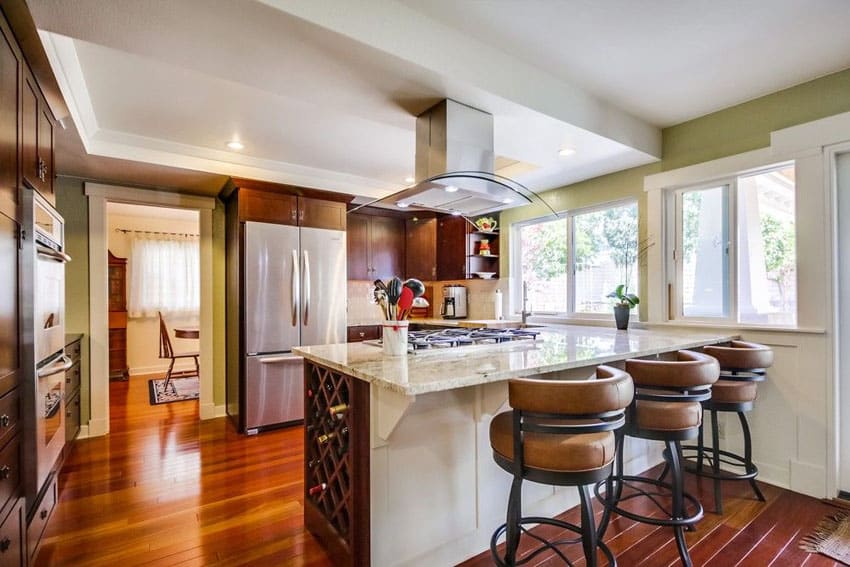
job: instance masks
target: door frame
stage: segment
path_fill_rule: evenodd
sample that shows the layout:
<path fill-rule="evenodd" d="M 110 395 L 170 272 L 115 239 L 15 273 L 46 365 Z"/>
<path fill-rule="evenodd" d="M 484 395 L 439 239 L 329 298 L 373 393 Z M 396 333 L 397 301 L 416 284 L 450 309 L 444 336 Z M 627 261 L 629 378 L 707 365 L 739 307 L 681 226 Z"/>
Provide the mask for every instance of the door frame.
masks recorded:
<path fill-rule="evenodd" d="M 80 437 L 93 437 L 109 434 L 109 377 L 108 328 L 108 232 L 107 203 L 112 202 L 195 210 L 199 211 L 200 245 L 200 361 L 199 415 L 202 420 L 216 417 L 213 382 L 213 291 L 212 212 L 216 204 L 215 198 L 185 195 L 168 192 L 86 182 L 84 192 L 88 199 L 89 225 L 89 282 L 90 372 L 90 418 L 88 424 L 82 426 Z"/>

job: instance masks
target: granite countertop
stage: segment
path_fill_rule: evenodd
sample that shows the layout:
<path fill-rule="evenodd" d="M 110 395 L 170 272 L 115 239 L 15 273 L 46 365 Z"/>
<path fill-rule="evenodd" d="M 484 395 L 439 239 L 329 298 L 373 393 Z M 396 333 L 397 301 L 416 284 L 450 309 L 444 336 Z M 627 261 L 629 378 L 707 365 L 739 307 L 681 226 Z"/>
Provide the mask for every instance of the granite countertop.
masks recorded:
<path fill-rule="evenodd" d="M 634 329 L 620 332 L 612 328 L 568 325 L 539 327 L 540 334 L 536 341 L 525 340 L 499 344 L 477 345 L 456 348 L 423 350 L 404 356 L 385 356 L 381 347 L 366 343 L 355 343 L 298 347 L 292 350 L 314 362 L 379 386 L 408 395 L 442 391 L 575 368 L 590 367 L 627 358 L 645 356 L 728 341 L 736 336 L 677 330 L 656 330 Z"/>
<path fill-rule="evenodd" d="M 423 318 L 411 318 L 408 322 L 412 325 L 427 325 L 447 327 L 478 328 L 515 328 L 520 325 L 520 321 L 516 320 L 507 320 L 503 319 L 499 320 L 492 319 L 488 320 L 462 319 Z M 382 325 L 385 321 L 379 318 L 364 320 L 349 321 L 348 327 L 359 326 Z"/>

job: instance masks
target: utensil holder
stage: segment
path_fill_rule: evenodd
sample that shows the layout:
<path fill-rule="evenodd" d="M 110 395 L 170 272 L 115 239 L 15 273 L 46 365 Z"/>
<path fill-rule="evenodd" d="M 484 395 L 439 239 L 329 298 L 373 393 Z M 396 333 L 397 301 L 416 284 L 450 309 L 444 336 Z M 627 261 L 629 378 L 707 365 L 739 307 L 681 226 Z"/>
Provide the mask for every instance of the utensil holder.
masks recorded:
<path fill-rule="evenodd" d="M 408 351 L 407 344 L 408 346 L 407 336 L 409 321 L 384 321 L 383 326 L 382 346 L 384 354 L 393 356 L 406 355 Z"/>

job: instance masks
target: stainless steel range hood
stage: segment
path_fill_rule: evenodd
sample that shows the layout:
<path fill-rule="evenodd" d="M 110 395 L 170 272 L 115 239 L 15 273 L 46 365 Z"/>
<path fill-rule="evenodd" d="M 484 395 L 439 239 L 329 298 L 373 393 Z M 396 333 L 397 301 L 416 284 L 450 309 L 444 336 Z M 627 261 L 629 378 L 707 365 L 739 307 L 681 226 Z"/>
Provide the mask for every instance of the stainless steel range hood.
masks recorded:
<path fill-rule="evenodd" d="M 493 128 L 493 116 L 447 98 L 417 117 L 416 130 L 416 184 L 380 200 L 403 207 L 453 213 L 471 217 L 494 212 L 530 203 L 533 192 L 513 180 L 494 173 Z"/>

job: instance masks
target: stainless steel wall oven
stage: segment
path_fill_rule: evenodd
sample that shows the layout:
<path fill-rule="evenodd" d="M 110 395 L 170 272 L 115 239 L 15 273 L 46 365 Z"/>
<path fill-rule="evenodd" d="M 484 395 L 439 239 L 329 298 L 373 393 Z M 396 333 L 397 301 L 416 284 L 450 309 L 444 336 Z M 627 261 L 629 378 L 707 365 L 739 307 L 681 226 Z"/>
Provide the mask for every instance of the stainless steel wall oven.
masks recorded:
<path fill-rule="evenodd" d="M 73 363 L 64 353 L 65 335 L 65 265 L 70 259 L 65 250 L 63 219 L 53 207 L 33 191 L 26 191 L 24 200 L 23 249 L 23 284 L 33 291 L 23 303 L 25 368 L 22 409 L 24 417 L 27 453 L 24 457 L 24 486 L 28 507 L 37 501 L 39 494 L 48 483 L 63 449 L 65 440 L 64 423 L 65 372 Z"/>

